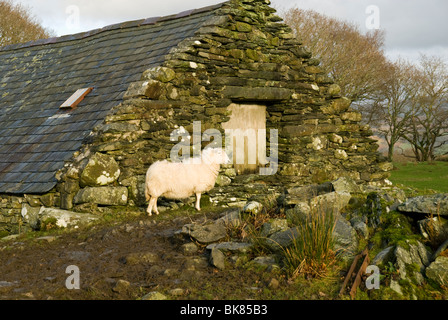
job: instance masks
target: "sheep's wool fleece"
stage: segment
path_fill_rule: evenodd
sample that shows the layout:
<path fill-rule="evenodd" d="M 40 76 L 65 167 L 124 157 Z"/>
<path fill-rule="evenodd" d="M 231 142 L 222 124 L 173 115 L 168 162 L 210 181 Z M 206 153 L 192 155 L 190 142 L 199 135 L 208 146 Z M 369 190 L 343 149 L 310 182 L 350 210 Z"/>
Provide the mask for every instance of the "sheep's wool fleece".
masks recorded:
<path fill-rule="evenodd" d="M 211 190 L 214 186 L 217 175 L 210 164 L 176 163 L 172 163 L 165 160 L 154 163 L 148 170 L 147 175 L 147 186 L 150 195 L 155 197 L 162 196 L 174 199 L 183 199 L 191 196 L 197 193 L 202 193 Z"/>

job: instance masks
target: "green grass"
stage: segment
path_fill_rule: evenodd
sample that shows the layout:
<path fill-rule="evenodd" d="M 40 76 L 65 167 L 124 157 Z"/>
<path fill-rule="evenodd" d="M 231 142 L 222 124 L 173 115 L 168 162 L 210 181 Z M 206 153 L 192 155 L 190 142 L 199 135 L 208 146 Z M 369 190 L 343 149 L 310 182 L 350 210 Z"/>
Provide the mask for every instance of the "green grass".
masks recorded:
<path fill-rule="evenodd" d="M 390 180 L 395 184 L 405 185 L 404 186 L 418 189 L 422 191 L 426 191 L 433 190 L 442 193 L 448 193 L 448 162 L 439 162 L 435 162 L 409 163 L 394 163 L 394 169 L 391 174 Z"/>

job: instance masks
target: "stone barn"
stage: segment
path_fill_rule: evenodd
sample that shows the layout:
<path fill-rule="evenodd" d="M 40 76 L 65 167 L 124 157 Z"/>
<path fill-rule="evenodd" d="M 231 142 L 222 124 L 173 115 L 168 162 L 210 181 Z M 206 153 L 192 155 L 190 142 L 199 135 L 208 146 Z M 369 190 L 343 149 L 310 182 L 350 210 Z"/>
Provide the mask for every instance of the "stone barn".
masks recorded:
<path fill-rule="evenodd" d="M 269 5 L 269 0 L 231 0 L 221 4 L 168 16 L 122 23 L 83 33 L 0 47 L 0 231 L 15 232 L 31 223 L 30 213 L 43 208 L 55 208 L 85 213 L 144 208 L 143 184 L 147 167 L 156 160 L 170 158 L 170 152 L 182 139 L 190 141 L 195 128 L 199 125 L 202 147 L 209 143 L 203 133 L 210 129 L 219 130 L 224 138 L 227 129 L 234 133 L 228 137 L 234 141 L 234 154 L 242 154 L 238 163 L 224 167 L 215 187 L 209 194 L 211 201 L 234 204 L 254 196 L 283 191 L 290 186 L 330 181 L 344 175 L 366 183 L 381 183 L 388 176 L 387 167 L 377 151 L 378 146 L 367 126 L 360 123 L 361 115 L 350 108 L 351 102 L 340 95 L 340 89 L 319 69 L 319 62 L 301 44 Z M 272 150 L 277 150 L 278 158 L 271 175 L 260 175 L 257 169 L 272 166 L 275 156 Z M 256 138 L 244 133 L 256 132 Z M 254 160 L 252 156 L 254 147 L 257 151 Z"/>

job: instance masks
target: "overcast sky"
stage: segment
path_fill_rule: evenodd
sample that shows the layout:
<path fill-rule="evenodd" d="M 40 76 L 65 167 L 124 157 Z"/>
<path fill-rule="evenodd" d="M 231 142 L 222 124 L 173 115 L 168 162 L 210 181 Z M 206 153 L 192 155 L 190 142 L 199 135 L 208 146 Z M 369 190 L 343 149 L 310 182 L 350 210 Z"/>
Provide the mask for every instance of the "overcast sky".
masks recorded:
<path fill-rule="evenodd" d="M 380 28 L 386 30 L 386 52 L 389 58 L 393 60 L 400 56 L 414 60 L 418 58 L 419 53 L 443 56 L 448 62 L 448 20 L 446 16 L 448 12 L 448 0 L 442 0 L 276 0 L 271 0 L 272 6 L 278 10 L 284 10 L 293 7 L 312 9 L 325 14 L 353 22 L 359 25 L 362 31 L 366 31 L 366 20 L 371 26 L 378 21 Z M 32 12 L 44 26 L 51 29 L 58 35 L 70 34 L 89 30 L 120 22 L 151 17 L 168 15 L 191 9 L 198 8 L 223 2 L 223 0 L 80 0 L 14 0 L 30 7 Z M 374 5 L 374 11 L 365 12 L 370 5 Z"/>

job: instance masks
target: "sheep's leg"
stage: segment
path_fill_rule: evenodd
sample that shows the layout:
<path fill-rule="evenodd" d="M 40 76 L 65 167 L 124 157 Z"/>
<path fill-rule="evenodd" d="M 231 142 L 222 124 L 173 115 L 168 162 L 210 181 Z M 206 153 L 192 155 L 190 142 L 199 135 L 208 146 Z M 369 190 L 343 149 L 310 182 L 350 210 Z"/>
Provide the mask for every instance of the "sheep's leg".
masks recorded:
<path fill-rule="evenodd" d="M 202 210 L 200 208 L 200 205 L 201 193 L 196 193 L 196 202 L 195 207 L 198 211 Z"/>
<path fill-rule="evenodd" d="M 148 215 L 151 216 L 152 214 L 152 206 L 153 202 L 152 201 L 152 197 L 151 199 L 150 197 L 149 202 L 146 212 L 147 210 Z"/>
<path fill-rule="evenodd" d="M 152 214 L 152 210 L 154 207 L 155 204 L 155 210 L 156 214 L 158 214 L 157 207 L 157 198 L 155 197 L 151 197 L 149 201 L 149 203 L 147 208 L 147 212 L 149 215 L 150 217 Z"/>
<path fill-rule="evenodd" d="M 157 197 L 156 200 L 154 202 L 154 210 L 157 216 L 158 214 L 159 216 L 159 212 L 157 206 Z"/>

